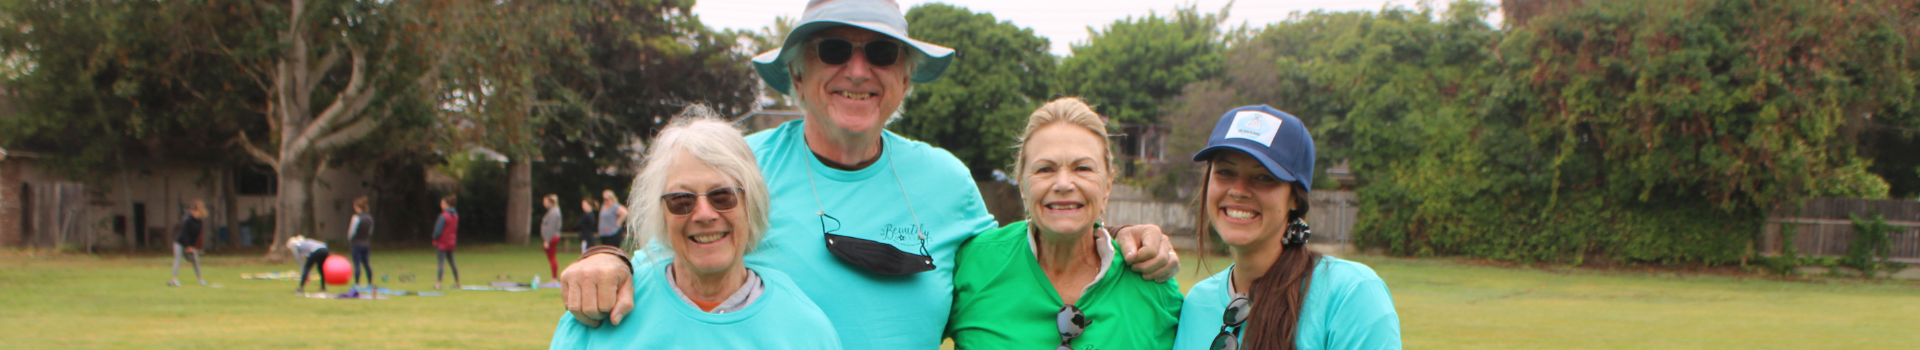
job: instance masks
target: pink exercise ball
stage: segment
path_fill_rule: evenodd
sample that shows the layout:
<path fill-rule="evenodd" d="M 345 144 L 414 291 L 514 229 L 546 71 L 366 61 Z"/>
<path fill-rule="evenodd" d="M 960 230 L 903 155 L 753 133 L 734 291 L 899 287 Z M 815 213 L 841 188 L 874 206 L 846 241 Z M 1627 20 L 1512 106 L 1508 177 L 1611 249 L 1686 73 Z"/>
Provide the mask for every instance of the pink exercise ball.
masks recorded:
<path fill-rule="evenodd" d="M 352 267 L 350 262 L 342 256 L 338 255 L 330 255 L 322 266 L 324 282 L 331 285 L 343 285 L 348 283 L 352 272 Z"/>

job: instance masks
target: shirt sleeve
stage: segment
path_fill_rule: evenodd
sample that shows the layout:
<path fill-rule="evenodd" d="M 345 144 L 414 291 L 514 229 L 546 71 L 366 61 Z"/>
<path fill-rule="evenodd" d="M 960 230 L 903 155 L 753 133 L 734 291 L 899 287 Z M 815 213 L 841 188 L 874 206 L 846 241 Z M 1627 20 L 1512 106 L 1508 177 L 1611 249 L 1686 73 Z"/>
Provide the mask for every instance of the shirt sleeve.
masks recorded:
<path fill-rule="evenodd" d="M 570 312 L 562 314 L 550 344 L 550 349 L 584 349 L 590 346 L 587 327 L 579 323 Z"/>
<path fill-rule="evenodd" d="M 1390 293 L 1383 280 L 1376 277 L 1362 280 L 1331 308 L 1333 316 L 1329 329 L 1331 333 L 1329 349 L 1402 349 L 1399 322 Z"/>
<path fill-rule="evenodd" d="M 561 223 L 561 217 L 558 210 L 550 210 L 543 220 L 541 233 L 544 240 L 553 240 L 559 236 Z"/>
<path fill-rule="evenodd" d="M 444 213 L 438 217 L 434 226 L 431 232 L 433 239 L 438 239 L 441 235 L 446 223 L 446 217 Z"/>

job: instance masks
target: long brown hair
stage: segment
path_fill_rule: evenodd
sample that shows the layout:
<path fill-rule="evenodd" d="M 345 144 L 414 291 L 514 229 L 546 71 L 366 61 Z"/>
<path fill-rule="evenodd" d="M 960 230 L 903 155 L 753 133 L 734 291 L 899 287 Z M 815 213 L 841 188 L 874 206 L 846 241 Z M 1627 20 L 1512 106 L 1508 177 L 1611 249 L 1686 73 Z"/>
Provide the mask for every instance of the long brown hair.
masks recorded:
<path fill-rule="evenodd" d="M 1272 266 L 1246 289 L 1252 306 L 1248 321 L 1242 327 L 1244 336 L 1242 349 L 1258 350 L 1275 349 L 1295 350 L 1299 318 L 1312 277 L 1312 272 L 1322 255 L 1303 246 L 1285 247 Z M 1202 181 L 1202 188 L 1197 197 L 1195 228 L 1217 235 L 1212 229 L 1210 219 L 1212 208 L 1207 208 L 1206 194 L 1211 183 L 1212 164 L 1209 160 Z M 1297 183 L 1290 183 L 1296 209 L 1287 211 L 1287 223 L 1304 218 L 1310 207 L 1306 189 Z M 1198 244 L 1201 251 L 1206 252 L 1210 239 L 1199 239 Z"/>

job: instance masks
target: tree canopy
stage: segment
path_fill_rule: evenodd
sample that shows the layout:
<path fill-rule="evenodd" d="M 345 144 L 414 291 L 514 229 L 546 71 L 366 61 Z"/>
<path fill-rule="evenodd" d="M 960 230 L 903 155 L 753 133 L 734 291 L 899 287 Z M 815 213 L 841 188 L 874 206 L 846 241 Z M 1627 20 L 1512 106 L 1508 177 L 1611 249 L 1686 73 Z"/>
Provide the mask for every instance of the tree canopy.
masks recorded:
<path fill-rule="evenodd" d="M 1766 213 L 1812 196 L 1885 196 L 1888 187 L 1852 139 L 1876 125 L 1907 129 L 1915 125 L 1913 76 L 1920 71 L 1911 3 L 1866 1 L 1843 5 L 1803 2 L 1698 1 L 1518 2 L 1530 17 L 1511 19 L 1509 29 L 1493 29 L 1483 19 L 1493 8 L 1468 1 L 1454 3 L 1442 14 L 1431 8 L 1389 8 L 1378 12 L 1314 13 L 1230 38 L 1226 62 L 1233 75 L 1189 86 L 1174 117 L 1192 122 L 1209 121 L 1231 104 L 1266 103 L 1300 116 L 1321 143 L 1321 169 L 1335 160 L 1350 160 L 1362 208 L 1355 241 L 1401 255 L 1456 254 L 1509 260 L 1579 262 L 1589 258 L 1630 261 L 1723 263 L 1740 259 Z"/>
<path fill-rule="evenodd" d="M 1114 123 L 1137 124 L 1159 124 L 1164 107 L 1178 96 L 1187 84 L 1210 79 L 1221 72 L 1221 41 L 1219 27 L 1229 11 L 1224 8 L 1218 13 L 1201 13 L 1192 5 L 1176 9 L 1168 18 L 1155 13 L 1139 18 L 1130 17 L 1108 24 L 1103 30 L 1090 28 L 1088 42 L 1072 44 L 1073 55 L 1063 60 L 1058 75 L 1059 91 L 1065 95 L 1083 98 L 1098 112 L 1113 119 Z"/>
<path fill-rule="evenodd" d="M 918 39 L 957 49 L 959 57 L 941 80 L 926 84 L 917 84 L 905 103 L 904 117 L 888 126 L 891 131 L 945 148 L 970 167 L 975 179 L 991 179 L 990 172 L 1011 165 L 1016 140 L 1029 114 L 1047 99 L 1056 58 L 1047 51 L 1049 41 L 1034 34 L 1032 30 L 1006 21 L 998 21 L 990 14 L 974 13 L 964 8 L 943 4 L 923 4 L 910 9 L 906 14 L 911 31 Z"/>

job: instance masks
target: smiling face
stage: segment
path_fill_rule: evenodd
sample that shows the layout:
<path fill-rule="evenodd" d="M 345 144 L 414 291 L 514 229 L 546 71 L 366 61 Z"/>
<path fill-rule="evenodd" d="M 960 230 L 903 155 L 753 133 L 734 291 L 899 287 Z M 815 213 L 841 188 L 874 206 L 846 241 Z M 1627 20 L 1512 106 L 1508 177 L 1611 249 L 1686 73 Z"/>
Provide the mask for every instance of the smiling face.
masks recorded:
<path fill-rule="evenodd" d="M 1102 141 L 1099 136 L 1082 126 L 1065 122 L 1056 122 L 1035 130 L 1021 147 L 1023 179 L 1020 183 L 1025 207 L 1033 217 L 1033 224 L 1045 235 L 1059 234 L 1080 235 L 1089 234 L 1106 207 L 1111 181 Z"/>
<path fill-rule="evenodd" d="M 1278 248 L 1281 232 L 1286 228 L 1287 212 L 1295 207 L 1294 190 L 1291 183 L 1282 181 L 1270 172 L 1256 159 L 1240 151 L 1223 151 L 1211 160 L 1206 189 L 1205 208 L 1211 210 L 1207 218 L 1226 244 L 1241 249 Z"/>
<path fill-rule="evenodd" d="M 842 26 L 822 30 L 811 35 L 802 54 L 804 74 L 794 75 L 793 93 L 804 103 L 808 118 L 819 118 L 829 122 L 823 123 L 839 134 L 864 134 L 877 132 L 885 127 L 886 122 L 901 105 L 909 86 L 908 64 L 904 58 L 886 66 L 872 66 L 862 50 L 855 49 L 851 59 L 841 65 L 830 65 L 819 60 L 817 43 L 819 39 L 830 38 L 844 39 L 858 46 L 872 41 L 895 40 L 890 37 L 876 32 L 849 26 Z"/>
<path fill-rule="evenodd" d="M 666 228 L 664 239 L 670 246 L 676 257 L 674 264 L 681 264 L 695 274 L 708 274 L 721 273 L 741 266 L 746 243 L 734 235 L 735 228 L 744 229 L 748 226 L 741 210 L 731 209 L 723 212 L 714 209 L 706 196 L 696 198 L 694 210 L 686 215 L 676 215 L 663 211 Z M 697 194 L 705 194 L 716 189 L 739 186 L 738 182 L 702 162 L 699 158 L 683 153 L 671 165 L 664 193 L 685 192 Z"/>

